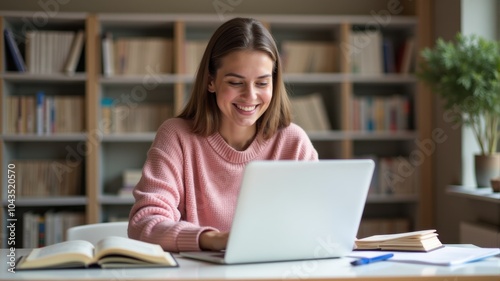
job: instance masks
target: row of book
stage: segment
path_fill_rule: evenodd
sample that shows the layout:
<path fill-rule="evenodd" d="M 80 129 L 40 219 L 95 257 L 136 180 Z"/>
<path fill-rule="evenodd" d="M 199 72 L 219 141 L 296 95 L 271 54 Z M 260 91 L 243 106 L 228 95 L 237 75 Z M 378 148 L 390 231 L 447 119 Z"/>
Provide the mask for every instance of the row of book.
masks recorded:
<path fill-rule="evenodd" d="M 382 234 L 401 233 L 410 231 L 410 220 L 407 218 L 363 218 L 359 226 L 357 236 L 359 238 Z"/>
<path fill-rule="evenodd" d="M 8 29 L 4 29 L 4 37 L 6 42 L 9 58 L 13 61 L 14 69 L 19 72 L 26 72 L 40 74 L 64 73 L 72 75 L 76 71 L 84 46 L 84 31 L 38 31 L 36 30 L 28 31 L 21 36 L 17 36 L 20 40 L 16 40 L 16 34 Z M 24 58 L 21 51 L 22 44 L 24 44 Z"/>
<path fill-rule="evenodd" d="M 300 126 L 306 131 L 326 131 L 331 130 L 331 126 L 324 103 L 322 95 L 319 93 L 312 93 L 306 95 L 298 96 L 294 96 L 290 98 L 292 109 L 293 118 L 293 122 Z"/>
<path fill-rule="evenodd" d="M 411 105 L 409 97 L 401 95 L 381 96 L 360 96 L 354 95 L 352 102 L 352 129 L 359 131 L 402 131 L 410 129 Z"/>
<path fill-rule="evenodd" d="M 289 40 L 281 42 L 281 55 L 283 59 L 283 71 L 286 73 L 321 73 L 338 72 L 339 58 L 338 60 L 339 55 L 338 44 L 333 42 L 319 41 L 296 41 Z"/>
<path fill-rule="evenodd" d="M 26 160 L 15 160 L 11 162 L 16 165 L 16 171 L 18 175 L 16 185 L 16 194 L 20 197 L 38 197 L 61 196 L 71 196 L 83 194 L 82 181 L 83 164 L 68 164 L 65 159 L 47 160 Z"/>
<path fill-rule="evenodd" d="M 85 224 L 85 217 L 83 213 L 62 211 L 58 212 L 52 211 L 48 211 L 43 214 L 39 214 L 32 212 L 27 212 L 23 214 L 23 221 L 22 244 L 23 248 L 37 248 L 61 242 L 66 241 L 66 231 L 71 227 Z"/>
<path fill-rule="evenodd" d="M 173 72 L 173 42 L 171 39 L 159 37 L 125 37 L 114 39 L 112 33 L 105 33 L 102 39 L 102 54 L 103 72 L 105 76 L 119 75 L 162 74 Z"/>
<path fill-rule="evenodd" d="M 415 43 L 413 37 L 406 38 L 403 43 L 396 45 L 392 39 L 383 36 L 381 30 L 365 30 L 361 31 L 353 31 L 350 36 L 349 51 L 351 62 L 351 73 L 371 74 L 394 73 L 407 73 L 411 72 L 413 62 Z"/>
<path fill-rule="evenodd" d="M 7 96 L 5 101 L 7 105 L 7 120 L 6 131 L 10 133 L 35 133 L 40 134 L 63 133 L 82 132 L 84 129 L 84 100 L 83 96 L 71 96 L 67 95 L 47 96 L 42 92 L 38 92 L 35 96 L 31 95 L 15 96 Z"/>
<path fill-rule="evenodd" d="M 8 49 L 16 70 L 22 72 L 49 74 L 63 72 L 70 74 L 74 73 L 82 53 L 84 42 L 84 31 L 28 31 L 25 36 L 25 60 L 19 49 L 19 45 L 12 31 L 5 29 L 4 34 Z M 173 40 L 161 37 L 125 37 L 114 39 L 112 33 L 106 32 L 102 39 L 102 51 L 103 73 L 107 76 L 125 74 L 144 74 L 173 73 Z M 352 31 L 350 38 L 349 46 L 344 50 L 351 58 L 352 72 L 376 74 L 381 73 L 409 73 L 411 68 L 414 54 L 414 38 L 409 38 L 397 47 L 390 38 L 384 38 L 380 30 Z M 283 68 L 285 73 L 339 72 L 339 43 L 326 41 L 286 40 L 281 43 L 281 53 L 283 60 Z M 191 74 L 195 73 L 207 44 L 207 40 L 185 42 L 186 55 L 184 59 L 185 73 Z"/>
<path fill-rule="evenodd" d="M 408 157 L 404 157 L 400 156 L 396 157 L 379 157 L 372 155 L 365 155 L 357 158 L 366 158 L 374 160 L 376 164 L 370 187 L 369 193 L 375 195 L 407 195 L 416 194 L 417 167 L 411 163 Z"/>
<path fill-rule="evenodd" d="M 200 63 L 204 53 L 206 47 L 209 41 L 203 40 L 189 40 L 184 43 L 185 49 L 185 54 L 183 63 L 184 65 L 184 72 L 187 74 L 195 74 L 198 69 Z"/>
<path fill-rule="evenodd" d="M 118 133 L 141 132 L 155 132 L 162 123 L 167 119 L 173 117 L 173 108 L 172 104 L 144 103 L 134 105 L 114 104 L 113 100 L 109 98 L 104 98 L 101 100 L 102 110 L 102 130 L 104 134 Z"/>
<path fill-rule="evenodd" d="M 283 71 L 286 73 L 317 73 L 338 72 L 338 64 L 339 66 L 338 56 L 339 52 L 337 43 L 322 41 L 298 41 L 288 40 L 282 42 L 280 54 L 283 62 Z M 192 74 L 196 72 L 203 55 L 208 42 L 205 40 L 189 40 L 184 43 L 185 52 L 184 65 L 185 73 Z"/>

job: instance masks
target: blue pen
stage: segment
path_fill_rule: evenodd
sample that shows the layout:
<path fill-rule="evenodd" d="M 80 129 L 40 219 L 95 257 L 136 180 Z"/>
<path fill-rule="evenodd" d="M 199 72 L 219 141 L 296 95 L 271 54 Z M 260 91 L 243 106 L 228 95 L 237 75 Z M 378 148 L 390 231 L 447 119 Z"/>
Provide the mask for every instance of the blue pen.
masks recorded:
<path fill-rule="evenodd" d="M 355 266 L 358 265 L 362 265 L 372 263 L 374 262 L 387 260 L 395 255 L 393 253 L 389 253 L 387 254 L 386 254 L 370 258 L 360 258 L 351 262 L 351 264 Z"/>

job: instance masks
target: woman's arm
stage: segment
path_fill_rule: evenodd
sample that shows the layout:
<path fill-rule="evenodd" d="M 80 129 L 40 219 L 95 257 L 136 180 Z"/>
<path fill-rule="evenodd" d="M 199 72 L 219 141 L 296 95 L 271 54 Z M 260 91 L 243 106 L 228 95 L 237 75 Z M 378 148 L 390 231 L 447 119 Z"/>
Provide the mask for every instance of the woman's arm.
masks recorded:
<path fill-rule="evenodd" d="M 182 147 L 182 128 L 171 123 L 166 122 L 158 131 L 154 143 L 148 152 L 147 159 L 144 165 L 141 178 L 134 190 L 135 202 L 129 215 L 129 225 L 128 234 L 131 238 L 161 245 L 165 250 L 173 252 L 186 251 L 199 251 L 199 237 L 202 232 L 216 229 L 209 227 L 201 227 L 197 224 L 185 221 L 181 212 L 182 206 L 186 199 L 183 166 L 186 149 Z"/>

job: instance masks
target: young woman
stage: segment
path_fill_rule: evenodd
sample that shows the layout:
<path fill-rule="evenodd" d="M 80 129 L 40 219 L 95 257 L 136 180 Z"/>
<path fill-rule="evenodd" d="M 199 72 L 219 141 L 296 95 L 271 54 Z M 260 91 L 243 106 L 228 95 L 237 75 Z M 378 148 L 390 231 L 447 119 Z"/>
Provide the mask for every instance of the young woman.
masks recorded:
<path fill-rule="evenodd" d="M 178 117 L 166 120 L 159 128 L 155 139 L 148 153 L 141 179 L 134 191 L 135 203 L 130 213 L 128 234 L 131 238 L 159 244 L 167 251 L 223 250 L 226 246 L 244 168 L 252 160 L 318 160 L 318 155 L 305 132 L 291 121 L 290 103 L 283 83 L 280 58 L 273 38 L 261 22 L 248 18 L 235 18 L 224 23 L 215 32 L 209 42 L 202 59 L 188 104 Z"/>

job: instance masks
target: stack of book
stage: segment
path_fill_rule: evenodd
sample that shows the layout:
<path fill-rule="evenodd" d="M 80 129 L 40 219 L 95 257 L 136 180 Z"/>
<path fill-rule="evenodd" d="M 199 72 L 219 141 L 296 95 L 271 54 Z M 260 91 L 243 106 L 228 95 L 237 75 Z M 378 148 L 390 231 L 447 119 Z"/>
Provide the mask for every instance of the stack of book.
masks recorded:
<path fill-rule="evenodd" d="M 443 247 L 443 246 L 437 236 L 436 230 L 432 229 L 428 230 L 424 230 L 403 233 L 380 235 L 376 235 L 356 240 L 355 242 L 356 250 L 377 250 L 400 251 L 415 251 L 428 252 Z"/>
<path fill-rule="evenodd" d="M 140 169 L 126 169 L 128 170 L 124 170 L 122 175 L 123 185 L 118 192 L 118 196 L 123 197 L 129 198 L 133 197 L 133 190 L 141 178 L 142 174 L 142 170 Z"/>

